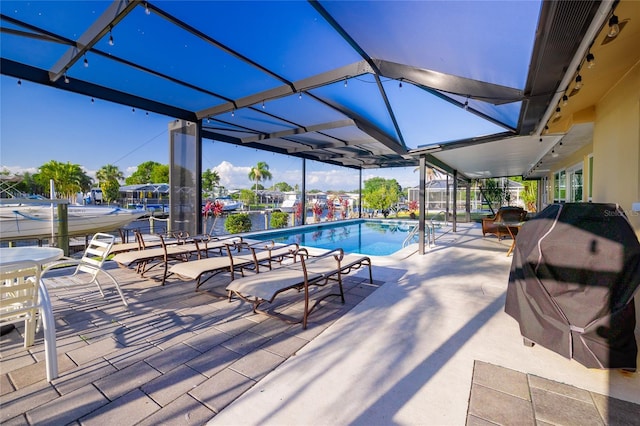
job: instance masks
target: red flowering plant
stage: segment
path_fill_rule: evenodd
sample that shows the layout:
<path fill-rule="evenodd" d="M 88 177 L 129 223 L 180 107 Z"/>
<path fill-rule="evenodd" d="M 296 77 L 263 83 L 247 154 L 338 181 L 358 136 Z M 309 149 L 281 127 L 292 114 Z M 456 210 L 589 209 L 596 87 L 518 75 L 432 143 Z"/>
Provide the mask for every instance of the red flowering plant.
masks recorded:
<path fill-rule="evenodd" d="M 328 221 L 330 221 L 334 219 L 335 213 L 335 205 L 332 199 L 328 204 L 327 207 L 327 215 L 326 217 Z"/>
<path fill-rule="evenodd" d="M 322 208 L 318 202 L 315 202 L 311 207 L 312 212 L 314 217 L 314 221 L 317 222 L 319 222 L 323 209 Z"/>
<path fill-rule="evenodd" d="M 302 213 L 303 207 L 302 209 L 302 204 L 301 202 L 297 202 L 295 206 L 295 217 L 296 223 L 301 223 Z"/>
<path fill-rule="evenodd" d="M 213 222 L 209 234 L 212 234 L 216 223 L 218 218 L 223 214 L 223 210 L 224 206 L 222 202 L 216 200 L 212 203 L 209 199 L 203 208 L 203 212 L 206 221 L 209 217 L 213 217 Z"/>
<path fill-rule="evenodd" d="M 415 200 L 413 200 L 409 202 L 408 207 L 411 218 L 415 218 L 415 213 L 418 209 L 418 202 Z"/>
<path fill-rule="evenodd" d="M 340 199 L 341 207 L 342 205 L 341 217 L 342 219 L 346 219 L 349 205 L 349 199 L 347 198 L 343 198 L 345 199 Z"/>

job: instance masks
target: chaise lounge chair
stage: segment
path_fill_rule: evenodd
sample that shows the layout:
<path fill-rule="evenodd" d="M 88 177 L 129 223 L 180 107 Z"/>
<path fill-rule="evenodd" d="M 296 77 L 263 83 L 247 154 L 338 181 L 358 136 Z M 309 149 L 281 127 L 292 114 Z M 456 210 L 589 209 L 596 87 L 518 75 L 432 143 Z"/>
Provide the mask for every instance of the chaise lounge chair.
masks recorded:
<path fill-rule="evenodd" d="M 212 257 L 175 264 L 169 270 L 169 275 L 174 274 L 188 280 L 196 280 L 196 290 L 209 279 L 221 272 L 230 272 L 232 281 L 235 277 L 235 272 L 239 271 L 244 277 L 244 270 L 250 269 L 258 273 L 261 265 L 272 269 L 274 262 L 280 264 L 287 258 L 293 259 L 292 253 L 299 249 L 297 244 L 292 244 L 277 246 L 270 242 L 260 242 L 251 244 L 241 241 L 234 244 L 226 243 L 227 256 Z"/>
<path fill-rule="evenodd" d="M 163 270 L 161 279 L 158 278 L 164 286 L 168 273 L 168 269 L 170 262 L 183 262 L 187 261 L 194 256 L 201 259 L 206 251 L 197 240 L 185 239 L 178 239 L 176 243 L 166 243 L 164 237 L 160 235 L 161 247 L 143 248 L 139 250 L 120 253 L 114 256 L 113 260 L 118 263 L 120 267 L 130 267 L 135 266 L 137 272 L 142 277 L 153 268 L 160 266 Z"/>
<path fill-rule="evenodd" d="M 310 256 L 306 249 L 300 248 L 294 254 L 296 262 L 292 264 L 287 264 L 269 271 L 236 279 L 227 286 L 229 297 L 236 296 L 252 304 L 254 312 L 276 317 L 282 320 L 292 323 L 302 322 L 303 328 L 306 329 L 309 315 L 321 301 L 330 296 L 340 296 L 341 302 L 345 303 L 342 276 L 367 265 L 369 269 L 369 280 L 373 284 L 371 266 L 371 261 L 369 257 L 353 254 L 345 255 L 342 249 L 336 249 L 317 256 Z M 279 295 L 291 290 L 304 293 L 304 307 L 302 319 L 296 320 L 291 320 L 279 313 L 258 309 L 265 303 L 272 304 Z M 338 292 L 322 295 L 310 308 L 310 287 L 314 286 L 321 287 L 325 286 L 331 282 L 338 283 Z"/>

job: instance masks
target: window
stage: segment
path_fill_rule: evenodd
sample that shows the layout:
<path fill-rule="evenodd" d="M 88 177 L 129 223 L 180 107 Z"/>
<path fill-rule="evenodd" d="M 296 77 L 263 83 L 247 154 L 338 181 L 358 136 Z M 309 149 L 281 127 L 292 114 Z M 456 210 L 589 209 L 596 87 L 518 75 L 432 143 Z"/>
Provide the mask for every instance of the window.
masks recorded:
<path fill-rule="evenodd" d="M 550 191 L 549 180 L 547 176 L 543 177 L 540 184 L 541 194 L 540 205 L 542 208 L 546 207 L 549 203 L 549 193 Z"/>
<path fill-rule="evenodd" d="M 554 203 L 562 203 L 566 202 L 566 170 L 562 170 L 554 173 Z"/>
<path fill-rule="evenodd" d="M 568 191 L 569 196 L 568 201 L 573 202 L 583 202 L 583 167 L 582 163 L 574 166 L 568 170 L 568 177 L 567 181 L 569 186 Z"/>

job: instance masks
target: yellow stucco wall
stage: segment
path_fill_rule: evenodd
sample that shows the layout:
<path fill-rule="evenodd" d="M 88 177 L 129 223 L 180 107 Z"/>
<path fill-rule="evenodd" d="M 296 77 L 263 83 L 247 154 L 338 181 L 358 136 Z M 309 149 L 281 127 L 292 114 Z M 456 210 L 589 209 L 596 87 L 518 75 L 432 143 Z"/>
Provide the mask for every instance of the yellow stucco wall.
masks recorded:
<path fill-rule="evenodd" d="M 637 234 L 640 239 L 640 212 L 631 212 L 631 203 L 640 202 L 640 62 L 615 86 L 610 90 L 596 106 L 596 120 L 594 124 L 593 152 L 594 158 L 593 202 L 607 202 L 620 204 L 629 218 Z"/>
<path fill-rule="evenodd" d="M 584 192 L 586 202 L 588 175 L 588 156 L 593 153 L 593 187 L 592 202 L 618 203 L 626 213 L 639 239 L 640 239 L 640 212 L 632 212 L 631 204 L 640 202 L 640 63 L 638 63 L 596 104 L 593 139 L 592 143 L 574 154 L 548 175 L 550 189 L 553 189 L 553 173 L 559 169 L 571 167 L 580 161 L 584 161 Z M 640 334 L 640 297 L 636 297 L 636 334 Z M 552 198 L 554 192 L 550 192 Z"/>

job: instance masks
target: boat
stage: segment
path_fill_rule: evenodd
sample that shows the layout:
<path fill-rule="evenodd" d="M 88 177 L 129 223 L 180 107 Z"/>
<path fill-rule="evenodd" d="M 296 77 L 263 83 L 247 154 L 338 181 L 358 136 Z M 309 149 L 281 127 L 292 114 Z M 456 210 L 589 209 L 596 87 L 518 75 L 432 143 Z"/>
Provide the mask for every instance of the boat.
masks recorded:
<path fill-rule="evenodd" d="M 279 208 L 281 211 L 290 213 L 294 211 L 297 205 L 301 202 L 300 197 L 299 195 L 295 194 L 288 194 L 287 196 L 282 203 Z"/>
<path fill-rule="evenodd" d="M 57 233 L 58 224 L 57 213 L 57 208 L 53 208 L 49 205 L 33 204 L 14 204 L 0 206 L 0 240 L 9 240 L 47 237 Z M 145 210 L 138 209 L 132 210 L 116 207 L 100 206 L 102 207 L 69 205 L 67 216 L 68 235 L 86 235 L 98 232 L 106 232 L 118 229 L 147 214 Z M 52 209 L 54 214 L 52 224 Z"/>
<path fill-rule="evenodd" d="M 231 211 L 239 209 L 242 209 L 243 205 L 242 201 L 235 200 L 229 196 L 222 196 L 214 199 L 214 202 L 218 202 L 222 204 L 223 206 L 223 211 Z"/>

